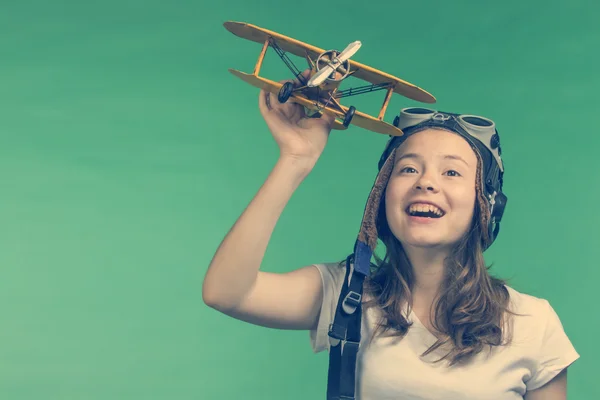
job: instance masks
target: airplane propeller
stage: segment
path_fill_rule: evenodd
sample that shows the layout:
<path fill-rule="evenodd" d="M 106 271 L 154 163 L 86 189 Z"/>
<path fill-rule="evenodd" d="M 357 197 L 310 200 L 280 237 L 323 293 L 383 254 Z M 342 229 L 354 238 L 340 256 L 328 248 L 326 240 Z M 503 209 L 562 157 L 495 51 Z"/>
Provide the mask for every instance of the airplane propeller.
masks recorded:
<path fill-rule="evenodd" d="M 333 57 L 324 67 L 319 69 L 311 78 L 308 82 L 306 86 L 313 87 L 318 86 L 324 82 L 330 75 L 336 71 L 351 57 L 358 51 L 361 46 L 361 41 L 356 41 L 351 43 L 338 55 Z M 318 62 L 317 65 L 318 68 Z"/>

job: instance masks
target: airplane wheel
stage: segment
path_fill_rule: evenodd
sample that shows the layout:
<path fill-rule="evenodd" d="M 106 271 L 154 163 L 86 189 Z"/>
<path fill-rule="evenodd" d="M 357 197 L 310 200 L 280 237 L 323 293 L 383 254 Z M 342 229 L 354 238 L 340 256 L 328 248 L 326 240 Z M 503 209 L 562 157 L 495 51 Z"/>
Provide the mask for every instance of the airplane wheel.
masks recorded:
<path fill-rule="evenodd" d="M 347 127 L 350 125 L 351 120 L 352 120 L 356 110 L 354 106 L 350 106 L 345 115 L 343 123 L 344 126 Z"/>
<path fill-rule="evenodd" d="M 291 95 L 293 91 L 293 83 L 289 82 L 285 82 L 280 90 L 278 95 L 278 99 L 280 103 L 284 103 L 288 100 Z"/>

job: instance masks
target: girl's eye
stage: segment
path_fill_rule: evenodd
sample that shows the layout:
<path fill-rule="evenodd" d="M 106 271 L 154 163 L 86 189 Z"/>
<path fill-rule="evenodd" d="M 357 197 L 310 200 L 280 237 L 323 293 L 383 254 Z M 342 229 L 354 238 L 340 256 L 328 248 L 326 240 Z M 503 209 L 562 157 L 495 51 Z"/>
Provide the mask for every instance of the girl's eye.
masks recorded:
<path fill-rule="evenodd" d="M 414 168 L 410 167 L 405 167 L 400 170 L 400 172 L 408 172 L 410 173 L 412 171 L 416 172 L 416 170 Z"/>
<path fill-rule="evenodd" d="M 401 173 L 415 173 L 418 171 L 412 167 L 405 167 L 400 170 Z M 449 170 L 446 174 L 450 176 L 456 176 L 454 177 L 461 176 L 457 171 L 453 170 Z"/>

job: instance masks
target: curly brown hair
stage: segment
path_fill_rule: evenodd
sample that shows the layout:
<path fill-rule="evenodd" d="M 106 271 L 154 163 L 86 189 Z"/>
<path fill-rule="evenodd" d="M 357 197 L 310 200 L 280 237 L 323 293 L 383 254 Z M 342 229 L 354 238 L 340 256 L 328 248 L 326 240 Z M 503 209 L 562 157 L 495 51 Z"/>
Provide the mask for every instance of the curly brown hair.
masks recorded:
<path fill-rule="evenodd" d="M 519 315 L 508 308 L 510 297 L 505 285 L 509 281 L 492 276 L 488 271 L 492 266 L 486 267 L 483 252 L 489 242 L 488 231 L 489 212 L 483 191 L 481 174 L 482 162 L 478 151 L 473 147 L 478 159 L 476 186 L 477 199 L 470 228 L 456 245 L 446 261 L 445 278 L 433 305 L 435 318 L 431 322 L 438 335 L 438 340 L 421 355 L 426 356 L 440 347 L 449 344 L 451 349 L 445 356 L 435 361 L 435 363 L 448 359 L 450 366 L 467 361 L 486 348 L 511 344 L 512 338 L 508 315 Z M 373 251 L 375 263 L 371 262 L 371 274 L 364 281 L 364 292 L 369 295 L 369 300 L 364 302 L 365 308 L 376 306 L 381 312 L 381 318 L 371 339 L 380 334 L 403 337 L 412 324 L 402 312 L 402 306 L 406 301 L 408 315 L 412 307 L 412 289 L 414 285 L 414 277 L 410 262 L 401 243 L 390 230 L 385 213 L 385 188 L 380 198 L 376 222 L 378 239 L 385 245 L 385 254 L 382 259 Z"/>

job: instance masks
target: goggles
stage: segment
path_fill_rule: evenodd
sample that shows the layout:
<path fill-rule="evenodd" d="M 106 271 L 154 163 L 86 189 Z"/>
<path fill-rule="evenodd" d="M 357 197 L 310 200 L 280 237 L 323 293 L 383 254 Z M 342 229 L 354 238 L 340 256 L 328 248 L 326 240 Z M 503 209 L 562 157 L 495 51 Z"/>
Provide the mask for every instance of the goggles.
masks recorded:
<path fill-rule="evenodd" d="M 501 173 L 505 171 L 501 157 L 500 139 L 494 121 L 484 117 L 473 115 L 442 112 L 431 109 L 419 107 L 413 107 L 411 108 L 403 108 L 398 116 L 394 118 L 393 125 L 404 131 L 404 136 L 393 137 L 388 143 L 380 161 L 379 169 L 381 168 L 386 159 L 394 148 L 400 145 L 410 133 L 415 131 L 419 128 L 434 127 L 442 127 L 453 131 L 460 134 L 472 144 L 481 149 L 482 144 L 493 157 Z M 486 158 L 485 151 L 481 155 Z"/>

